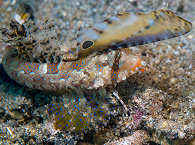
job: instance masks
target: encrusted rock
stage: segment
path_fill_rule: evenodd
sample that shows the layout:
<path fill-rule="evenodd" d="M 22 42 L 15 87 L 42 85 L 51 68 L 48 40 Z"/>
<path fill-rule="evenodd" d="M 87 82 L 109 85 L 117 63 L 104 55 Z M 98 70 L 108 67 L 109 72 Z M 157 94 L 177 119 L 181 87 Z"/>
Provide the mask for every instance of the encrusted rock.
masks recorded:
<path fill-rule="evenodd" d="M 117 145 L 115 144 L 120 145 L 142 145 L 146 142 L 148 141 L 149 137 L 147 133 L 148 132 L 146 132 L 142 130 L 138 130 L 136 131 L 130 136 L 121 138 L 121 139 L 114 141 L 106 143 L 105 145 Z"/>

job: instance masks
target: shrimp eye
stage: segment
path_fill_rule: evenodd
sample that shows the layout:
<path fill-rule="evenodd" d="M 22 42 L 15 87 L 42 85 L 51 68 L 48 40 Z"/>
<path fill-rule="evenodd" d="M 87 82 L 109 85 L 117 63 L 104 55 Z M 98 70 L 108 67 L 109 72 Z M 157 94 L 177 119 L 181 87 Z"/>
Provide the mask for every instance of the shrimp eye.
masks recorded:
<path fill-rule="evenodd" d="M 89 48 L 90 47 L 95 43 L 92 41 L 86 40 L 88 41 L 86 41 L 82 44 L 82 48 L 85 49 Z"/>

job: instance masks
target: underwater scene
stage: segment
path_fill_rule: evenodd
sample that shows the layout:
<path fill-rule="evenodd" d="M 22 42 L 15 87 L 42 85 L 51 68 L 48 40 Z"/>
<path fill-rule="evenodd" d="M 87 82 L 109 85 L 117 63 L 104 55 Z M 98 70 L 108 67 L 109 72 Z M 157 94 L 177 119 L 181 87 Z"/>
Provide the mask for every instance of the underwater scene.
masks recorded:
<path fill-rule="evenodd" d="M 195 145 L 195 16 L 195 0 L 0 0 L 0 145 Z"/>

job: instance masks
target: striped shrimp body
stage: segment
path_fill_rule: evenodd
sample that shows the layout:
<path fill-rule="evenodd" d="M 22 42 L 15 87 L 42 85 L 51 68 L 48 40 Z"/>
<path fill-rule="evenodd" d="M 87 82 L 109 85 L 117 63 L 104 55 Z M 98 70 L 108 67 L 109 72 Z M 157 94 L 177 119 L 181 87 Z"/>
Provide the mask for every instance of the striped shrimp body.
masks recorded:
<path fill-rule="evenodd" d="M 165 10 L 161 9 L 163 10 L 154 11 L 147 14 L 143 13 L 120 13 L 116 16 L 111 17 L 108 19 L 104 20 L 104 22 L 95 24 L 92 28 L 86 31 L 79 37 L 77 42 L 78 48 L 76 53 L 76 59 L 84 58 L 95 52 L 104 51 L 104 50 L 113 49 L 125 48 L 131 46 L 136 46 L 167 39 L 179 36 L 185 34 L 191 30 L 192 24 L 186 20 L 180 17 L 175 15 L 171 10 Z"/>

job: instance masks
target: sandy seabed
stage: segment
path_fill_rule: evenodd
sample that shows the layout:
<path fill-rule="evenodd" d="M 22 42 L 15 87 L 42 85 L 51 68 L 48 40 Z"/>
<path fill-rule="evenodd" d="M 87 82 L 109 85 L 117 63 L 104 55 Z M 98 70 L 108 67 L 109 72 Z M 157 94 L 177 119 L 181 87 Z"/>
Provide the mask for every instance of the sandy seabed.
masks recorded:
<path fill-rule="evenodd" d="M 54 120 L 48 112 L 48 105 L 60 99 L 63 102 L 67 102 L 66 97 L 74 96 L 74 93 L 61 95 L 46 94 L 40 91 L 31 90 L 18 84 L 9 78 L 4 71 L 2 65 L 0 65 L 0 144 L 5 145 L 16 144 L 20 144 L 24 145 L 29 144 L 71 144 L 88 145 L 95 144 L 100 145 L 105 143 L 110 144 L 134 143 L 140 145 L 195 145 L 194 137 L 195 125 L 194 115 L 195 109 L 195 91 L 194 87 L 195 83 L 195 31 L 193 27 L 190 33 L 183 36 L 159 42 L 131 48 L 133 54 L 140 55 L 146 64 L 146 71 L 142 74 L 137 74 L 118 84 L 115 89 L 117 90 L 125 103 L 130 113 L 128 117 L 119 102 L 114 104 L 119 106 L 111 107 L 111 118 L 103 126 L 98 124 L 92 125 L 87 133 L 76 133 L 71 130 L 56 130 L 54 127 Z M 43 0 L 35 0 L 33 4 L 35 10 L 34 14 L 38 21 L 48 18 L 53 22 L 58 29 L 58 39 L 63 42 L 68 46 L 74 45 L 74 37 L 84 29 L 92 25 L 98 21 L 116 14 L 122 11 L 135 12 L 139 11 L 146 12 L 163 8 L 167 8 L 175 12 L 180 16 L 185 18 L 195 25 L 195 0 L 144 0 L 140 1 L 132 0 L 125 0 L 121 1 L 115 0 L 71 0 Z M 18 1 L 6 0 L 0 0 L 0 28 L 7 28 L 14 13 Z M 100 94 L 100 96 L 111 95 L 106 87 L 101 90 L 95 91 L 90 94 Z M 0 41 L 0 63 L 5 52 L 6 44 Z M 85 92 L 75 94 L 85 98 Z M 114 114 L 112 109 L 116 109 L 117 114 Z M 71 108 L 69 103 L 64 106 Z"/>

